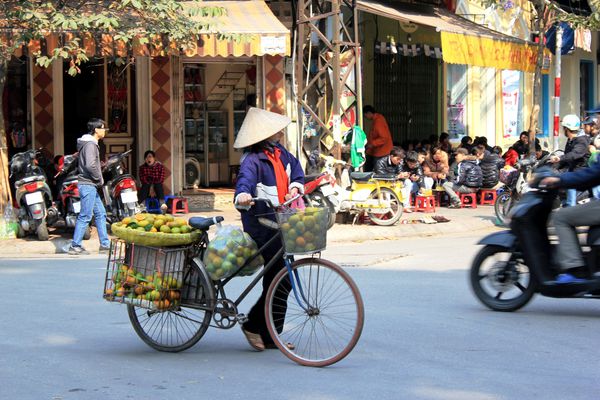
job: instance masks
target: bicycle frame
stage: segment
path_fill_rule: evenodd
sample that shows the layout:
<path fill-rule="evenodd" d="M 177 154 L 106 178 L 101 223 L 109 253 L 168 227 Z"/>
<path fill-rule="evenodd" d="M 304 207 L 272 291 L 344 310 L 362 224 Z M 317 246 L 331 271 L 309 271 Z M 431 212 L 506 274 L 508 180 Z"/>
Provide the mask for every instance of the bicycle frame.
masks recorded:
<path fill-rule="evenodd" d="M 310 304 L 305 295 L 297 273 L 293 273 L 292 266 L 293 256 L 284 254 L 283 244 L 278 251 L 247 286 L 243 291 L 233 302 L 237 308 L 252 290 L 281 257 L 284 257 L 284 262 L 287 269 L 294 296 L 303 309 L 308 312 L 311 308 Z M 277 233 L 262 246 L 258 250 L 256 254 L 250 258 L 230 276 L 222 280 L 212 282 L 216 287 L 216 298 L 226 299 L 225 286 L 245 268 L 268 247 L 278 240 L 281 242 L 281 232 L 277 229 Z M 202 259 L 209 243 L 207 231 L 206 231 L 199 242 L 200 247 L 199 252 L 194 252 Z M 215 307 L 210 307 L 211 312 Z"/>

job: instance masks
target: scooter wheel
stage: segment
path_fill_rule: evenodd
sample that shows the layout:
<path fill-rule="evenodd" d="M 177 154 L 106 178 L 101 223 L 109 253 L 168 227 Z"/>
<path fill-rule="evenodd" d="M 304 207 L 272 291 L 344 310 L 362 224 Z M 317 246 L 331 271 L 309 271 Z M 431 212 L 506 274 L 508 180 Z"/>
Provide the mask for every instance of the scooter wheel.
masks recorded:
<path fill-rule="evenodd" d="M 508 249 L 498 246 L 488 245 L 481 249 L 474 259 L 470 273 L 470 283 L 475 296 L 486 306 L 495 311 L 511 312 L 519 309 L 529 302 L 537 290 L 537 281 L 521 257 L 516 255 Z"/>
<path fill-rule="evenodd" d="M 36 233 L 39 241 L 45 241 L 49 240 L 49 234 L 47 225 L 48 224 L 44 221 L 40 223 L 36 229 Z"/>

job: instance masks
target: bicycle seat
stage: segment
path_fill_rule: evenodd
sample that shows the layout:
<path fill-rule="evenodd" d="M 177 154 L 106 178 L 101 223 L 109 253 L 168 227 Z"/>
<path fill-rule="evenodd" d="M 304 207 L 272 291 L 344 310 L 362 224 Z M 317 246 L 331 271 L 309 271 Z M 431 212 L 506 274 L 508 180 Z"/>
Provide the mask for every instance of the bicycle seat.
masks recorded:
<path fill-rule="evenodd" d="M 225 219 L 221 215 L 216 217 L 209 218 L 203 217 L 193 217 L 189 219 L 189 225 L 194 228 L 199 229 L 205 231 L 211 226 L 221 222 Z"/>
<path fill-rule="evenodd" d="M 350 175 L 351 179 L 358 181 L 367 181 L 373 177 L 373 172 L 351 172 Z"/>
<path fill-rule="evenodd" d="M 384 181 L 395 181 L 399 179 L 393 174 L 382 174 L 378 175 L 374 174 L 373 177 L 373 179 Z"/>

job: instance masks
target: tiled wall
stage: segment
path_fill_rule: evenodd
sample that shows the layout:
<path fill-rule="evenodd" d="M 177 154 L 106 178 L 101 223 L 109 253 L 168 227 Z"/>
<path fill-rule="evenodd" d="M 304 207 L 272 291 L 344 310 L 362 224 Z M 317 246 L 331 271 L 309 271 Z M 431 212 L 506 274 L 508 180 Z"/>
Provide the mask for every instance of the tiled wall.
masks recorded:
<path fill-rule="evenodd" d="M 264 57 L 265 77 L 265 95 L 266 100 L 265 109 L 278 113 L 285 114 L 285 88 L 284 65 L 284 58 L 281 56 L 272 56 L 268 55 Z"/>
<path fill-rule="evenodd" d="M 166 176 L 164 183 L 165 193 L 169 193 L 172 186 L 171 161 L 172 156 L 171 149 L 171 88 L 171 64 L 168 57 L 157 57 L 151 60 L 152 126 L 152 147 L 156 154 L 156 158 L 165 166 Z"/>
<path fill-rule="evenodd" d="M 50 68 L 43 68 L 33 65 L 32 70 L 32 85 L 34 130 L 33 135 L 35 148 L 44 147 L 50 154 L 54 154 L 54 138 L 53 115 L 53 86 L 52 73 Z"/>

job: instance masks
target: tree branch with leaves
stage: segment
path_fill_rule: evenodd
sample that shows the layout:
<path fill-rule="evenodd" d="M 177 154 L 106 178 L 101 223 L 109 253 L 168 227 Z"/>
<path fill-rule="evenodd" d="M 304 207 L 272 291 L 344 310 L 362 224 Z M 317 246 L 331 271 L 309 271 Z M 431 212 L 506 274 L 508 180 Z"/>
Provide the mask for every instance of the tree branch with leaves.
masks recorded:
<path fill-rule="evenodd" d="M 49 54 L 43 54 L 38 50 L 30 54 L 31 60 L 41 67 L 49 67 L 55 60 L 70 59 L 69 75 L 77 75 L 80 71 L 79 65 L 90 60 L 82 37 L 96 38 L 107 34 L 130 54 L 137 48 L 146 48 L 148 55 L 165 55 L 183 52 L 195 48 L 201 34 L 216 33 L 219 27 L 219 19 L 226 15 L 226 9 L 200 1 L 182 3 L 175 0 L 106 0 L 96 1 L 74 0 L 2 0 L 0 4 L 0 109 L 2 110 L 2 96 L 9 62 L 17 50 L 28 46 L 35 41 L 40 41 L 52 36 L 59 38 L 57 45 Z M 0 112 L 0 206 L 4 206 L 11 199 L 8 183 L 7 141 L 4 117 Z M 244 40 L 246 35 L 228 35 L 229 39 Z"/>

